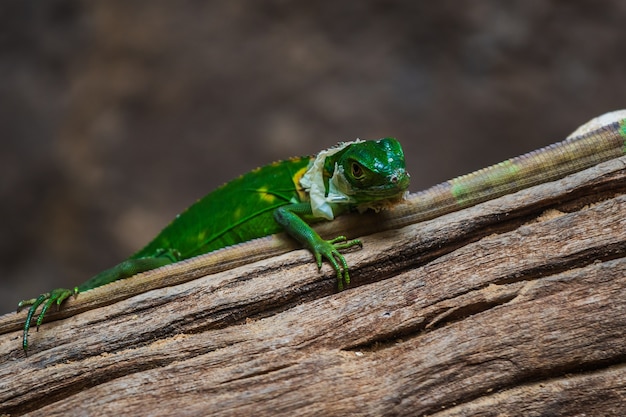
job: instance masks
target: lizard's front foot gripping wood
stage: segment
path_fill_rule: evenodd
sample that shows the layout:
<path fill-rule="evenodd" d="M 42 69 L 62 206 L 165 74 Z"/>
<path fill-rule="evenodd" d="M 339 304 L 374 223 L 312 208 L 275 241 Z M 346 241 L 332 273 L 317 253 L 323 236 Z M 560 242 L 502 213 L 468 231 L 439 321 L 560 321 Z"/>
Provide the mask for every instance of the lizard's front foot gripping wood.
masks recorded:
<path fill-rule="evenodd" d="M 360 240 L 357 239 L 348 241 L 345 236 L 339 236 L 331 240 L 326 241 L 322 240 L 318 243 L 316 243 L 312 250 L 314 254 L 318 268 L 318 270 L 321 270 L 323 259 L 326 259 L 332 266 L 336 273 L 338 290 L 342 291 L 344 287 L 344 281 L 346 286 L 350 284 L 349 267 L 345 257 L 338 251 L 355 246 L 362 248 L 362 244 Z"/>

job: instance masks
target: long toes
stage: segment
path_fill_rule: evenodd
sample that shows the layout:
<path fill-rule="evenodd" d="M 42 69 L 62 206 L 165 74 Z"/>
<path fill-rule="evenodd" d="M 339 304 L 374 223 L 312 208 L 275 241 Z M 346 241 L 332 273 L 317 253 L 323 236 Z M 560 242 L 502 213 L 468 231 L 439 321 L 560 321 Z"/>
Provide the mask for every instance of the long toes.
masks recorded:
<path fill-rule="evenodd" d="M 345 242 L 347 241 L 347 237 L 342 235 L 343 236 L 338 236 L 333 239 L 332 239 L 327 242 L 333 245 L 337 244 L 337 242 Z"/>
<path fill-rule="evenodd" d="M 349 273 L 348 272 L 348 266 L 347 262 L 343 256 L 339 252 L 335 251 L 332 254 L 332 263 L 334 260 L 333 266 L 337 274 L 337 280 L 338 290 L 342 292 L 344 281 L 346 285 L 350 283 Z"/>
<path fill-rule="evenodd" d="M 47 311 L 50 307 L 55 301 L 55 298 L 50 297 L 52 298 L 47 299 L 41 310 L 38 316 L 36 323 L 37 331 L 38 331 L 41 324 Z"/>
<path fill-rule="evenodd" d="M 336 243 L 334 244 L 334 248 L 338 250 L 346 249 L 354 246 L 358 246 L 362 249 L 362 243 L 360 240 L 356 239 L 354 240 L 349 241 L 345 241 L 342 243 Z"/>
<path fill-rule="evenodd" d="M 27 353 L 28 345 L 28 332 L 31 326 L 32 319 L 37 309 L 50 295 L 48 292 L 47 294 L 43 294 L 38 297 L 31 305 L 28 311 L 26 319 L 24 325 L 22 346 L 25 353 Z"/>
<path fill-rule="evenodd" d="M 37 300 L 33 298 L 33 299 L 19 301 L 17 308 L 17 312 L 21 311 L 22 308 L 32 305 Z"/>
<path fill-rule="evenodd" d="M 346 285 L 350 284 L 349 268 L 347 262 L 343 256 L 341 256 L 340 259 L 343 269 L 343 278 L 345 282 Z"/>

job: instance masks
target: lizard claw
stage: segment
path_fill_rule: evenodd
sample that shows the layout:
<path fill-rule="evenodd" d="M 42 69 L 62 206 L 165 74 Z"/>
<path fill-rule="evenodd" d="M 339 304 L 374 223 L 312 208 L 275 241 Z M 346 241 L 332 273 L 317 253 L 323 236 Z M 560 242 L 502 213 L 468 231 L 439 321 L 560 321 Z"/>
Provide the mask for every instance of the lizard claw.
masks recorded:
<path fill-rule="evenodd" d="M 349 268 L 347 262 L 344 257 L 339 251 L 340 250 L 356 246 L 362 247 L 362 243 L 357 239 L 349 241 L 345 236 L 339 236 L 328 241 L 322 240 L 316 244 L 313 250 L 318 269 L 321 269 L 323 259 L 326 259 L 331 265 L 336 272 L 338 289 L 339 291 L 343 291 L 344 285 L 350 284 Z"/>
<path fill-rule="evenodd" d="M 75 288 L 72 290 L 63 288 L 59 288 L 47 293 L 41 294 L 39 297 L 27 300 L 23 300 L 18 303 L 17 312 L 19 312 L 23 307 L 30 306 L 24 326 L 22 347 L 26 355 L 27 354 L 28 344 L 28 332 L 31 327 L 32 320 L 39 306 L 43 304 L 43 306 L 37 317 L 36 324 L 37 331 L 43 321 L 46 313 L 51 306 L 56 303 L 58 309 L 63 301 L 72 295 L 77 295 L 79 289 Z"/>

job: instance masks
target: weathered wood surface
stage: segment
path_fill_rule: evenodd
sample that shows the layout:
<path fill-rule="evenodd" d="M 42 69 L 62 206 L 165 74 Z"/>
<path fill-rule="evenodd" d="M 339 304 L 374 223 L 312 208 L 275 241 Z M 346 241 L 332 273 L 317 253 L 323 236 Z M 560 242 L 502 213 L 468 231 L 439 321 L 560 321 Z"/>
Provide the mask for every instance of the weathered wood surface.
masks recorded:
<path fill-rule="evenodd" d="M 307 252 L 299 250 L 171 286 L 149 290 L 102 307 L 92 307 L 80 313 L 82 300 L 109 292 L 99 288 L 67 303 L 74 316 L 44 324 L 39 332 L 31 332 L 31 352 L 25 359 L 20 347 L 22 313 L 0 317 L 0 414 L 64 415 L 422 415 L 453 416 L 480 415 L 625 415 L 626 399 L 626 158 L 621 158 L 553 183 L 546 184 L 429 221 L 363 237 L 364 249 L 347 253 L 354 283 L 347 291 L 335 293 L 333 273 L 327 265 L 320 275 Z M 343 221 L 349 232 L 359 224 L 381 224 L 380 217 L 356 216 Z"/>

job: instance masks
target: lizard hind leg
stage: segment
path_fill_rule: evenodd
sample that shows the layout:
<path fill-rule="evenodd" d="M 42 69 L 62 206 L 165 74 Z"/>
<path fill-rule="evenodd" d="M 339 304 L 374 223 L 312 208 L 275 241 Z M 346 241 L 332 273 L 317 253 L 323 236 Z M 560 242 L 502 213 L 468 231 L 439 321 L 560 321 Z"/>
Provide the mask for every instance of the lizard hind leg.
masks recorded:
<path fill-rule="evenodd" d="M 159 249 L 154 255 L 146 257 L 136 258 L 130 258 L 109 269 L 101 272 L 77 287 L 77 292 L 79 293 L 87 291 L 115 281 L 131 277 L 139 273 L 148 271 L 179 261 L 180 255 L 177 250 L 169 249 Z"/>
<path fill-rule="evenodd" d="M 39 307 L 42 306 L 41 310 L 37 316 L 36 323 L 37 331 L 42 323 L 49 308 L 54 304 L 59 308 L 63 302 L 72 295 L 77 296 L 79 293 L 87 291 L 118 280 L 130 277 L 138 273 L 148 271 L 175 262 L 180 259 L 180 254 L 177 250 L 169 249 L 160 249 L 153 256 L 133 259 L 128 259 L 113 267 L 101 272 L 90 279 L 73 289 L 59 288 L 52 290 L 51 292 L 42 294 L 36 298 L 19 301 L 17 311 L 19 312 L 23 307 L 30 306 L 28 312 L 24 325 L 22 346 L 25 353 L 27 353 L 28 345 L 28 333 L 31 327 L 33 319 Z"/>
<path fill-rule="evenodd" d="M 59 288 L 47 293 L 45 293 L 34 299 L 25 300 L 19 301 L 17 311 L 19 312 L 24 306 L 30 306 L 24 325 L 23 334 L 23 341 L 22 346 L 25 353 L 27 352 L 28 346 L 28 332 L 31 326 L 33 318 L 39 306 L 43 304 L 43 306 L 37 318 L 36 323 L 37 331 L 41 324 L 49 307 L 56 302 L 58 308 L 62 302 L 70 296 L 78 294 L 77 287 L 72 290 Z"/>

